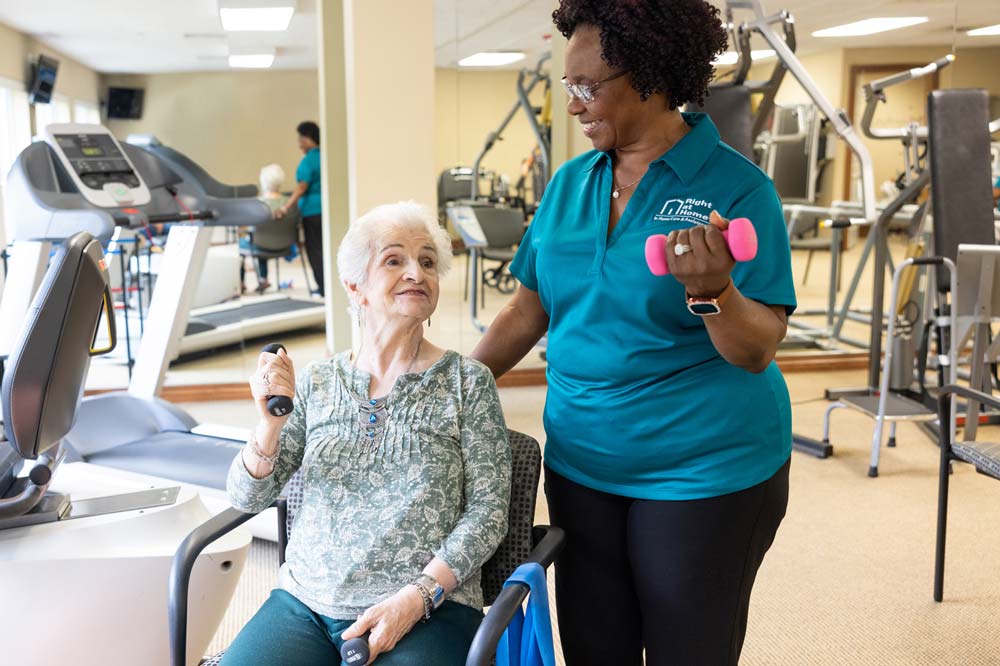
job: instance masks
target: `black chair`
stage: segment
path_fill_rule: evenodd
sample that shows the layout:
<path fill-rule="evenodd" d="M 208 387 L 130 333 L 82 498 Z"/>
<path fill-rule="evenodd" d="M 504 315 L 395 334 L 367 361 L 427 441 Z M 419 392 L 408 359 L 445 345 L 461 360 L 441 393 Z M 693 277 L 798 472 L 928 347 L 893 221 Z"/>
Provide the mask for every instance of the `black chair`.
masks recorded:
<path fill-rule="evenodd" d="M 951 419 L 952 396 L 957 395 L 966 399 L 971 403 L 983 404 L 995 410 L 1000 410 L 1000 399 L 982 392 L 955 385 L 948 385 L 942 388 L 938 398 L 940 459 L 939 474 L 939 493 L 935 561 L 934 590 L 933 595 L 936 602 L 942 602 L 944 573 L 950 462 L 955 460 L 972 464 L 979 473 L 1000 480 L 1000 443 L 970 441 L 952 442 Z"/>
<path fill-rule="evenodd" d="M 253 259 L 254 271 L 257 273 L 257 260 L 281 259 L 287 256 L 293 247 L 298 246 L 305 282 L 306 289 L 311 291 L 311 287 L 300 240 L 301 215 L 297 206 L 281 219 L 273 219 L 263 224 L 250 228 L 250 246 L 239 250 L 241 257 L 249 257 Z M 280 260 L 276 264 L 275 284 L 280 291 Z M 257 274 L 258 282 L 261 277 Z"/>
<path fill-rule="evenodd" d="M 557 527 L 533 526 L 538 484 L 541 466 L 541 452 L 538 442 L 530 436 L 514 431 L 508 431 L 512 454 L 512 483 L 507 535 L 492 558 L 483 566 L 481 580 L 484 602 L 490 608 L 474 639 L 466 666 L 489 666 L 492 662 L 498 642 L 514 614 L 528 594 L 528 587 L 519 583 L 503 589 L 503 584 L 518 566 L 526 562 L 537 562 L 547 569 L 563 546 L 564 532 Z M 231 508 L 208 521 L 188 535 L 176 551 L 169 580 L 169 618 L 171 666 L 186 666 L 188 590 L 193 565 L 200 552 L 215 540 L 256 515 Z M 279 563 L 284 563 L 286 546 L 303 499 L 302 473 L 297 472 L 285 487 L 286 494 L 274 503 L 278 510 L 279 530 Z M 202 666 L 216 666 L 222 659 L 222 652 L 202 662 Z"/>
<path fill-rule="evenodd" d="M 522 209 L 500 204 L 477 202 L 469 204 L 473 209 L 487 243 L 486 247 L 470 247 L 468 252 L 478 254 L 480 304 L 485 303 L 485 287 L 489 286 L 504 294 L 512 294 L 516 288 L 516 278 L 506 270 L 516 254 L 516 247 L 521 241 L 526 230 L 524 213 Z M 467 274 L 464 292 L 468 296 L 468 281 L 471 275 Z M 484 260 L 499 262 L 488 268 Z"/>

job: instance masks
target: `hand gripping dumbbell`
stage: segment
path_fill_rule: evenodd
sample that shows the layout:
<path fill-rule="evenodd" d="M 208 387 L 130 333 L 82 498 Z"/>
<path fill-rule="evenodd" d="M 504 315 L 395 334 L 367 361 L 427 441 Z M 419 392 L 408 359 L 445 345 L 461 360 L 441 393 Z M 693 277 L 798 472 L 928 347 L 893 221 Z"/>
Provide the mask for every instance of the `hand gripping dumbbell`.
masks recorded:
<path fill-rule="evenodd" d="M 748 218 L 737 218 L 730 221 L 729 228 L 721 232 L 733 257 L 738 262 L 743 262 L 751 260 L 756 257 L 758 244 L 755 229 Z M 645 256 L 648 267 L 654 275 L 661 276 L 670 273 L 667 258 L 666 235 L 658 234 L 647 238 L 645 246 Z"/>

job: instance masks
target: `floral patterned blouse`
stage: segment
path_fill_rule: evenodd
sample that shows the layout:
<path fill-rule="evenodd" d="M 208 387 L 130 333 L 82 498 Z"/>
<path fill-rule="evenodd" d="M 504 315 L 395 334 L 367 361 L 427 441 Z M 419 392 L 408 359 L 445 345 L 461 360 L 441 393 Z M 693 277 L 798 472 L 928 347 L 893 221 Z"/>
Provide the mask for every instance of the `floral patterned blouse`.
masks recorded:
<path fill-rule="evenodd" d="M 230 468 L 227 488 L 234 507 L 251 513 L 265 509 L 277 496 L 290 477 L 301 468 L 304 478 L 304 496 L 279 577 L 279 585 L 319 614 L 336 619 L 354 619 L 357 615 L 415 580 L 434 555 L 447 562 L 460 584 L 448 599 L 479 609 L 483 603 L 480 581 L 480 567 L 493 553 L 506 533 L 510 486 L 511 455 L 497 390 L 491 372 L 483 365 L 449 350 L 425 372 L 401 374 L 390 393 L 378 402 L 374 422 L 368 406 L 369 375 L 352 365 L 348 352 L 309 365 L 297 380 L 294 410 L 280 434 L 281 450 L 272 474 L 260 480 L 251 477 L 238 454 Z"/>

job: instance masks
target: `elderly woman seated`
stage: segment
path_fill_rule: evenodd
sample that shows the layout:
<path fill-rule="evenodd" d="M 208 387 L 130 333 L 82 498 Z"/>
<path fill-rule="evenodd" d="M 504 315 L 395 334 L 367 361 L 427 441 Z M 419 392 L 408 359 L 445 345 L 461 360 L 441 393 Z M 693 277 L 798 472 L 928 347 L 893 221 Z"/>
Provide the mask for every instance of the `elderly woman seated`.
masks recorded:
<path fill-rule="evenodd" d="M 289 197 L 281 192 L 285 176 L 284 172 L 280 165 L 274 163 L 263 166 L 259 173 L 260 193 L 259 199 L 268 205 L 275 219 L 280 219 L 277 212 L 288 201 Z M 268 259 L 263 257 L 257 257 L 257 278 L 258 282 L 256 290 L 261 293 L 271 286 L 268 280 Z M 243 228 L 239 241 L 240 250 L 258 250 L 252 243 L 252 228 Z M 246 271 L 245 263 L 241 260 L 240 269 L 240 277 L 241 291 L 245 293 L 246 289 L 245 279 Z M 291 223 L 296 223 L 296 218 L 285 218 Z"/>
<path fill-rule="evenodd" d="M 222 665 L 339 665 L 342 642 L 368 632 L 372 658 L 385 665 L 462 665 L 482 617 L 481 566 L 494 552 L 506 532 L 510 484 L 510 450 L 495 383 L 487 367 L 426 341 L 422 328 L 437 306 L 440 280 L 451 264 L 450 240 L 429 210 L 411 202 L 377 207 L 352 224 L 338 251 L 339 272 L 363 331 L 360 349 L 310 364 L 296 380 L 291 358 L 283 351 L 261 354 L 250 384 L 260 418 L 254 434 L 231 467 L 227 485 L 234 507 L 258 512 L 270 504 L 297 469 L 304 475 L 304 498 L 276 589 L 226 652 Z M 287 417 L 273 417 L 265 407 L 269 395 L 294 396 L 294 411 Z"/>

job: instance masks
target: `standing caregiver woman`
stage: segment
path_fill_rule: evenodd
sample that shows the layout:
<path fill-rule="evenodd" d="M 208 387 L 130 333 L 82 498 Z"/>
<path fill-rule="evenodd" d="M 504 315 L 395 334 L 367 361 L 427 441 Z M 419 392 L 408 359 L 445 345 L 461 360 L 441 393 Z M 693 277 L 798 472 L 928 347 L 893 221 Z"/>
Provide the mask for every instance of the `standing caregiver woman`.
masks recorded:
<path fill-rule="evenodd" d="M 737 664 L 746 630 L 750 594 L 755 575 L 786 511 L 791 443 L 790 405 L 785 383 L 773 359 L 795 303 L 789 251 L 780 203 L 771 182 L 757 167 L 724 144 L 707 115 L 679 113 L 681 104 L 702 101 L 713 72 L 712 61 L 727 45 L 717 10 L 702 0 L 563 0 L 554 15 L 556 26 L 568 39 L 563 82 L 569 94 L 568 110 L 596 149 L 566 163 L 551 181 L 511 269 L 523 284 L 473 354 L 499 375 L 507 371 L 548 332 L 548 393 L 543 422 L 547 433 L 545 484 L 552 522 L 567 530 L 568 543 L 556 565 L 557 613 L 568 666 L 620 663 L 652 666 Z M 735 265 L 720 232 L 731 217 L 751 218 L 761 243 L 756 260 Z M 643 261 L 646 237 L 666 233 L 671 276 L 653 277 Z"/>

